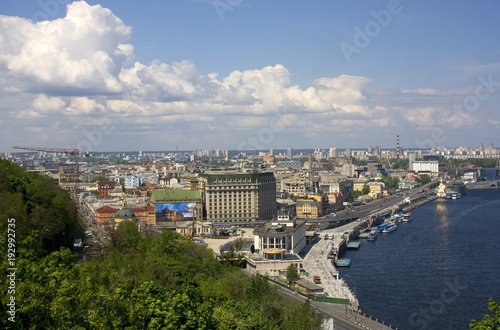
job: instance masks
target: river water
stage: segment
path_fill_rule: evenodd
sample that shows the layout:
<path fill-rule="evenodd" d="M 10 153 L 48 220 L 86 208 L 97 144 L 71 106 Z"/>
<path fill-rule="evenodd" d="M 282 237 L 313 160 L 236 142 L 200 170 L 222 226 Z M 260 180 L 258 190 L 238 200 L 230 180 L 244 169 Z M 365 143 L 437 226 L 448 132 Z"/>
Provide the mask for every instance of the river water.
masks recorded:
<path fill-rule="evenodd" d="M 359 302 L 361 311 L 400 329 L 468 329 L 471 318 L 481 318 L 488 312 L 488 299 L 492 297 L 500 301 L 500 189 L 468 190 L 462 198 L 444 203 L 433 201 L 411 211 L 413 220 L 408 223 L 401 223 L 396 231 L 386 234 L 380 234 L 375 242 L 362 241 L 359 251 L 347 250 L 342 257 L 352 258 L 351 268 L 339 268 L 340 275 L 355 292 Z"/>

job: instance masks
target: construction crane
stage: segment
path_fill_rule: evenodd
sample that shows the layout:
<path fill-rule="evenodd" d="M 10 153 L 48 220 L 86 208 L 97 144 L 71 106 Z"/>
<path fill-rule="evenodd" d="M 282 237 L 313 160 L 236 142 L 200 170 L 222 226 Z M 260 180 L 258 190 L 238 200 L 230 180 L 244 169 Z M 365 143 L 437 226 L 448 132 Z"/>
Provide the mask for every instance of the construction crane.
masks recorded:
<path fill-rule="evenodd" d="M 79 158 L 80 152 L 78 149 L 62 148 L 56 148 L 36 147 L 16 146 L 12 147 L 16 149 L 31 150 L 32 151 L 62 153 L 74 155 L 75 159 L 74 177 L 76 181 L 75 184 L 73 194 L 74 192 L 74 197 L 76 204 L 78 208 L 80 207 L 78 198 L 79 182 L 80 175 L 79 168 Z"/>

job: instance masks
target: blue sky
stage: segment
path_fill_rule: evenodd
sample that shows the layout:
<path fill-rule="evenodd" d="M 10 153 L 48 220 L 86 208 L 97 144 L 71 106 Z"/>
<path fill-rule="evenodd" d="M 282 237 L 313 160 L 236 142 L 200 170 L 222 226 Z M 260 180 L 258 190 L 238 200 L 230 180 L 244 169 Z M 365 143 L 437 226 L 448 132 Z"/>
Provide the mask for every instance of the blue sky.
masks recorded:
<path fill-rule="evenodd" d="M 72 2 L 61 0 L 22 1 L 4 0 L 0 8 L 0 114 L 0 150 L 9 152 L 14 144 L 54 147 L 77 147 L 92 151 L 131 150 L 213 149 L 315 148 L 320 147 L 358 148 L 378 145 L 394 148 L 397 133 L 404 148 L 490 144 L 499 145 L 500 115 L 498 111 L 500 86 L 500 21 L 496 18 L 500 5 L 497 1 L 442 1 L 437 4 L 432 1 L 316 1 L 182 0 L 137 2 L 109 1 Z"/>

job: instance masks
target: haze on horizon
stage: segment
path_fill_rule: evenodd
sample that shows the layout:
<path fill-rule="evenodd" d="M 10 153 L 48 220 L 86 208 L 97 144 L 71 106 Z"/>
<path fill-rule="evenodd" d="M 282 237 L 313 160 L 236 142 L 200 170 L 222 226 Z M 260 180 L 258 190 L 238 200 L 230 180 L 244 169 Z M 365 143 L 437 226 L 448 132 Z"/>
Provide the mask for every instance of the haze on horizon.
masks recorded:
<path fill-rule="evenodd" d="M 90 151 L 174 150 L 217 149 L 245 150 L 294 147 L 298 149 L 319 147 L 364 148 L 370 145 L 393 149 L 398 133 L 403 148 L 420 148 L 435 145 L 476 147 L 481 143 L 499 145 L 500 114 L 498 110 L 500 102 L 500 39 L 496 38 L 500 23 L 496 16 L 500 7 L 498 2 L 443 1 L 438 4 L 432 1 L 340 2 L 322 2 L 243 0 L 203 0 L 149 1 L 148 5 L 110 1 L 28 1 L 3 0 L 0 17 L 0 151 L 14 151 L 11 146 L 77 147 Z"/>

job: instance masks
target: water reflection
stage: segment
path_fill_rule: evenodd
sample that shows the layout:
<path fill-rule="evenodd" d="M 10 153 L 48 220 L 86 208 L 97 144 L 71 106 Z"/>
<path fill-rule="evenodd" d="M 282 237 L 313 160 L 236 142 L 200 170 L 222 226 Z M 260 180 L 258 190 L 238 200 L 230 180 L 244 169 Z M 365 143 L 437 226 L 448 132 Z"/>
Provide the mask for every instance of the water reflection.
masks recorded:
<path fill-rule="evenodd" d="M 436 203 L 436 206 L 437 214 L 440 218 L 440 225 L 441 229 L 445 229 L 448 225 L 448 213 L 447 204 L 443 203 Z"/>

